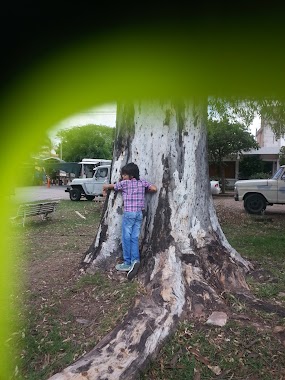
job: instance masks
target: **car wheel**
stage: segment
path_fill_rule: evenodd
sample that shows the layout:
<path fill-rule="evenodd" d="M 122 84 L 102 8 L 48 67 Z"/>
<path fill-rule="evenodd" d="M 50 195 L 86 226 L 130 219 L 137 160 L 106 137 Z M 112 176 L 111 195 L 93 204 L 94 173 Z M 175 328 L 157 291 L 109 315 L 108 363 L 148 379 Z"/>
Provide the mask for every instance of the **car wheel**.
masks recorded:
<path fill-rule="evenodd" d="M 71 189 L 69 193 L 70 195 L 70 199 L 73 201 L 79 201 L 81 198 L 81 191 L 78 189 Z"/>
<path fill-rule="evenodd" d="M 261 195 L 257 194 L 252 194 L 248 196 L 247 196 L 244 202 L 244 207 L 247 212 L 251 214 L 261 214 L 266 208 L 266 204 L 265 200 Z"/>
<path fill-rule="evenodd" d="M 91 201 L 96 197 L 94 196 L 90 195 L 86 195 L 86 199 L 89 201 Z"/>

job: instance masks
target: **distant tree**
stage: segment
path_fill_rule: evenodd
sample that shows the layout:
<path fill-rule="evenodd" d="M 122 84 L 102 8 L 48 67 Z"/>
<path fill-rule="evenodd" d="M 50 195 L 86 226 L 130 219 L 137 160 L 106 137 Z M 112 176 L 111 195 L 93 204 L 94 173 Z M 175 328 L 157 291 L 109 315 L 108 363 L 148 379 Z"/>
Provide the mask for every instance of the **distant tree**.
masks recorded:
<path fill-rule="evenodd" d="M 225 193 L 225 164 L 224 159 L 231 156 L 231 155 L 242 154 L 242 151 L 247 151 L 254 148 L 257 149 L 258 145 L 254 138 L 247 129 L 245 125 L 237 123 L 230 123 L 227 118 L 220 121 L 208 120 L 208 148 L 209 162 L 217 165 L 222 186 L 222 193 Z"/>
<path fill-rule="evenodd" d="M 276 140 L 285 135 L 285 106 L 284 99 L 279 99 L 267 97 L 256 99 L 252 98 L 242 99 L 238 97 L 218 98 L 213 97 L 209 99 L 208 105 L 209 117 L 212 120 L 222 115 L 223 119 L 229 120 L 232 124 L 238 120 L 242 119 L 242 123 L 247 127 L 252 123 L 254 117 L 258 115 L 262 120 L 266 120 L 266 124 L 273 130 Z"/>
<path fill-rule="evenodd" d="M 240 161 L 239 168 L 239 178 L 242 179 L 249 179 L 251 176 L 257 174 L 255 173 L 260 173 L 264 171 L 264 162 L 260 159 L 259 155 L 255 155 L 257 156 L 243 156 Z"/>
<path fill-rule="evenodd" d="M 263 105 L 261 105 L 261 110 L 260 115 L 262 119 L 266 120 L 266 124 L 271 128 L 274 133 L 276 140 L 277 140 L 285 135 L 285 126 L 284 122 L 285 112 L 284 101 L 270 101 L 266 98 L 263 102 Z"/>
<path fill-rule="evenodd" d="M 45 158 L 51 157 L 53 148 L 54 148 L 54 145 L 50 137 L 46 134 L 46 135 L 40 148 L 39 149 L 38 154 L 37 152 L 36 157 L 40 159 Z"/>
<path fill-rule="evenodd" d="M 70 129 L 61 130 L 57 134 L 61 141 L 61 147 L 59 143 L 56 151 L 58 155 L 62 152 L 62 159 L 71 162 L 76 162 L 80 161 L 84 158 L 97 158 L 112 159 L 114 136 L 114 128 L 99 125 L 90 124 L 82 127 L 76 126 Z"/>
<path fill-rule="evenodd" d="M 285 146 L 283 146 L 280 148 L 279 155 L 279 161 L 280 165 L 285 165 Z"/>
<path fill-rule="evenodd" d="M 43 137 L 41 142 L 37 150 L 30 153 L 30 158 L 32 161 L 37 160 L 41 160 L 52 156 L 52 150 L 54 149 L 54 145 L 53 142 L 46 132 L 46 134 Z"/>
<path fill-rule="evenodd" d="M 53 143 L 49 137 L 47 133 L 43 136 L 39 145 L 36 150 L 32 151 L 26 159 L 21 162 L 21 168 L 24 172 L 24 176 L 21 178 L 17 178 L 16 182 L 18 186 L 24 186 L 41 185 L 45 179 L 45 175 L 46 173 L 44 165 L 44 159 L 52 157 Z"/>
<path fill-rule="evenodd" d="M 55 158 L 51 158 L 47 161 L 43 160 L 41 163 L 42 167 L 43 167 L 46 174 L 50 179 L 55 180 L 56 178 L 57 173 L 59 169 L 58 170 L 57 164 L 58 166 L 58 160 Z"/>

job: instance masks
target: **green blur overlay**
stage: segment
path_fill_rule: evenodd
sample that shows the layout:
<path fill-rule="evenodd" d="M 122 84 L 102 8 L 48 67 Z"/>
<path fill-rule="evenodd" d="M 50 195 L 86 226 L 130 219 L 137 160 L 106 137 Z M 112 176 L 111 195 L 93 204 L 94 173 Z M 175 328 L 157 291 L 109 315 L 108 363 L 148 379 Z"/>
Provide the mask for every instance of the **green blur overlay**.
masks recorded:
<path fill-rule="evenodd" d="M 30 152 L 35 152 L 43 140 L 45 132 L 65 118 L 88 108 L 114 102 L 156 98 L 165 99 L 199 98 L 204 99 L 210 96 L 227 96 L 256 97 L 273 96 L 284 97 L 285 81 L 283 35 L 278 28 L 279 22 L 267 24 L 265 29 L 260 23 L 251 25 L 249 21 L 245 24 L 228 21 L 224 27 L 217 25 L 213 19 L 210 25 L 196 23 L 192 28 L 182 25 L 173 25 L 145 28 L 121 29 L 116 33 L 102 34 L 86 36 L 55 51 L 50 50 L 42 59 L 38 59 L 34 65 L 22 67 L 14 81 L 6 89 L 1 99 L 1 193 L 1 233 L 0 292 L 1 296 L 0 333 L 0 378 L 9 379 L 14 371 L 12 356 L 7 349 L 7 343 L 13 330 L 11 321 L 18 311 L 11 308 L 11 295 L 14 291 L 15 278 L 22 282 L 21 268 L 9 254 L 9 248 L 6 239 L 9 233 L 9 226 L 7 222 L 13 207 L 4 195 L 8 185 L 12 186 L 24 173 L 19 171 L 20 163 L 29 157 Z"/>

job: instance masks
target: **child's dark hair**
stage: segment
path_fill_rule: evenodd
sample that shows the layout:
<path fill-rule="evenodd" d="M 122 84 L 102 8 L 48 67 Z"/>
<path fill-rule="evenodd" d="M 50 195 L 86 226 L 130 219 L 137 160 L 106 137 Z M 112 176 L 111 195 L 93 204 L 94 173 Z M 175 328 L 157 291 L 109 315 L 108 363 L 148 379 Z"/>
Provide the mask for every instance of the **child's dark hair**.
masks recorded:
<path fill-rule="evenodd" d="M 127 163 L 121 170 L 121 174 L 126 174 L 130 176 L 130 178 L 136 178 L 134 179 L 138 180 L 140 179 L 139 174 L 139 169 L 137 165 L 133 163 Z"/>

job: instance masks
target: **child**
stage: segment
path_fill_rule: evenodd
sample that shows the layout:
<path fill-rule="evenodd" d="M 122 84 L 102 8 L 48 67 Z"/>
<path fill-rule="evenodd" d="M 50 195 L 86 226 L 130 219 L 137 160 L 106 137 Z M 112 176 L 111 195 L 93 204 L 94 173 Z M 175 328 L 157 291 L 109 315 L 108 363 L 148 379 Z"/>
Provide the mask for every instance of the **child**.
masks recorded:
<path fill-rule="evenodd" d="M 139 169 L 137 165 L 133 163 L 129 163 L 121 169 L 122 180 L 120 182 L 113 184 L 107 184 L 103 185 L 103 192 L 109 189 L 122 192 L 124 204 L 124 210 L 122 226 L 122 239 L 123 255 L 124 263 L 115 265 L 118 271 L 126 271 L 128 279 L 132 279 L 137 273 L 140 264 L 139 247 L 139 240 L 140 230 L 143 218 L 142 210 L 144 209 L 144 205 L 145 191 L 156 192 L 157 190 L 156 186 L 145 180 L 139 180 Z"/>

